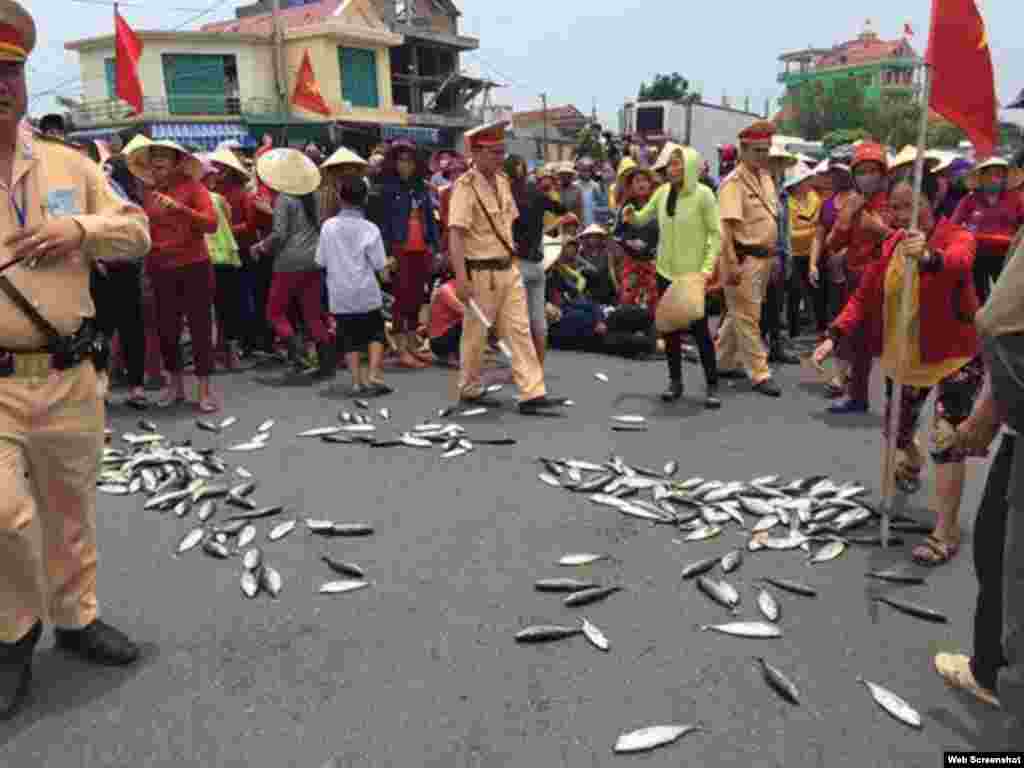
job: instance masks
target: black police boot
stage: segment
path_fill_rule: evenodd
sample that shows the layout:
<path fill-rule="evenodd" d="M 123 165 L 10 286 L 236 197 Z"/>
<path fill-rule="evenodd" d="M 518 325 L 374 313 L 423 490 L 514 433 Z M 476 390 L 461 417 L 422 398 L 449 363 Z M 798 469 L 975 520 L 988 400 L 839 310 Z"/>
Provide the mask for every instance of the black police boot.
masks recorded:
<path fill-rule="evenodd" d="M 662 393 L 661 397 L 662 401 L 668 403 L 678 401 L 682 396 L 684 392 L 684 385 L 682 379 L 671 379 L 667 389 Z"/>
<path fill-rule="evenodd" d="M 320 380 L 328 380 L 333 379 L 336 373 L 337 363 L 337 350 L 334 344 L 329 343 L 317 344 L 318 369 L 314 375 L 314 378 Z"/>
<path fill-rule="evenodd" d="M 42 633 L 42 623 L 38 620 L 26 635 L 14 643 L 0 643 L 0 720 L 8 720 L 19 712 L 29 692 L 32 675 L 32 655 Z"/>
<path fill-rule="evenodd" d="M 133 663 L 139 658 L 139 648 L 122 632 L 100 620 L 96 619 L 84 628 L 72 630 L 56 628 L 56 644 L 58 648 L 70 652 L 91 663 L 107 666 L 125 666 Z"/>

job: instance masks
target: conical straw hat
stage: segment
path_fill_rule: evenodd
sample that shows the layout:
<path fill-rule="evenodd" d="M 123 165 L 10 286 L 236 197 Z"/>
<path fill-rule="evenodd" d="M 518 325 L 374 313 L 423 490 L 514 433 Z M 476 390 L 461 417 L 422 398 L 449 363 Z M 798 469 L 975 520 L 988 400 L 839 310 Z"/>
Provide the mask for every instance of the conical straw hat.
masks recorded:
<path fill-rule="evenodd" d="M 153 183 L 153 178 L 150 163 L 150 154 L 151 150 L 158 147 L 171 149 L 178 153 L 180 160 L 180 165 L 185 174 L 195 180 L 200 180 L 203 175 L 202 164 L 200 160 L 176 143 L 168 140 L 154 141 L 148 141 L 135 147 L 127 156 L 128 167 L 131 173 L 149 185 Z"/>
<path fill-rule="evenodd" d="M 224 166 L 234 171 L 245 179 L 249 179 L 249 173 L 234 152 L 226 148 L 219 148 L 207 157 L 210 162 Z"/>
<path fill-rule="evenodd" d="M 367 168 L 369 165 L 368 161 L 346 147 L 341 147 L 321 164 L 321 169 L 325 169 L 329 167 L 345 165 L 358 165 Z"/>
<path fill-rule="evenodd" d="M 321 183 L 321 174 L 315 163 L 302 152 L 293 149 L 277 148 L 267 152 L 260 157 L 257 164 L 257 172 L 261 180 L 269 187 L 278 192 L 298 196 L 310 194 L 317 190 Z"/>

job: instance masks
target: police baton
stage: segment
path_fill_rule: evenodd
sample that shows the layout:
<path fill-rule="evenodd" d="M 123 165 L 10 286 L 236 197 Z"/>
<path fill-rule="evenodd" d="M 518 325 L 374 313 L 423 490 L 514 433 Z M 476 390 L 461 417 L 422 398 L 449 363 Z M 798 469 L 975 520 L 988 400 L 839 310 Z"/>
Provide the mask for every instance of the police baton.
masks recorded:
<path fill-rule="evenodd" d="M 487 318 L 477 303 L 474 298 L 470 298 L 468 304 L 481 323 L 484 325 L 488 332 L 492 331 L 493 325 Z M 503 339 L 498 339 L 498 347 L 511 363 L 512 357 L 511 351 L 506 343 Z"/>

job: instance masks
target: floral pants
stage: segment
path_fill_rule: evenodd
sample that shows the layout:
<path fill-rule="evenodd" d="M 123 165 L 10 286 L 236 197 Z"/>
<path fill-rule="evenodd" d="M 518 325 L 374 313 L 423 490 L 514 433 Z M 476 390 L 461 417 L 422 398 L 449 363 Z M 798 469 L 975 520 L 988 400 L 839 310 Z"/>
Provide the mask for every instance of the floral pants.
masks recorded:
<path fill-rule="evenodd" d="M 659 296 L 657 285 L 657 278 L 656 265 L 654 261 L 639 261 L 627 256 L 624 263 L 621 293 L 621 304 L 626 305 L 644 305 L 648 307 L 653 315 Z"/>
<path fill-rule="evenodd" d="M 968 456 L 961 450 L 948 446 L 949 438 L 959 425 L 965 421 L 970 414 L 984 379 L 984 366 L 979 355 L 962 368 L 941 381 L 938 385 L 938 394 L 933 413 L 930 448 L 932 458 L 935 464 L 963 463 Z M 912 444 L 923 408 L 932 389 L 904 386 L 902 392 L 902 401 L 896 448 L 906 451 Z M 886 378 L 886 402 L 883 432 L 887 439 L 891 416 L 893 381 Z"/>

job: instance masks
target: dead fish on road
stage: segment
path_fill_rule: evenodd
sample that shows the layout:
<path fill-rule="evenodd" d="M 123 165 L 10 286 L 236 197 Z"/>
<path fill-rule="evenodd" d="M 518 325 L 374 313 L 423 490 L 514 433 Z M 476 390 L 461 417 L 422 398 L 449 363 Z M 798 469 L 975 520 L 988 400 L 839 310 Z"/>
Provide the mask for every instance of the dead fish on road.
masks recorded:
<path fill-rule="evenodd" d="M 605 383 L 609 382 L 609 378 L 606 373 L 598 372 L 594 372 L 594 376 L 596 379 Z"/>
<path fill-rule="evenodd" d="M 740 567 L 743 558 L 741 550 L 735 549 L 725 554 L 721 559 L 721 565 L 723 573 L 730 573 Z"/>
<path fill-rule="evenodd" d="M 265 442 L 255 441 L 237 444 L 228 447 L 226 450 L 233 452 L 250 452 L 266 448 Z"/>
<path fill-rule="evenodd" d="M 247 598 L 252 599 L 256 597 L 260 590 L 260 585 L 258 577 L 250 570 L 244 570 L 240 579 L 240 586 L 243 593 Z"/>
<path fill-rule="evenodd" d="M 209 555 L 218 559 L 230 559 L 230 553 L 226 547 L 221 543 L 213 540 L 207 540 L 203 545 L 203 550 Z"/>
<path fill-rule="evenodd" d="M 483 407 L 478 407 L 459 412 L 459 416 L 466 417 L 472 417 L 486 414 L 489 411 Z"/>
<path fill-rule="evenodd" d="M 292 532 L 296 525 L 296 520 L 291 520 L 282 523 L 273 528 L 268 535 L 269 541 L 277 541 L 283 538 Z"/>
<path fill-rule="evenodd" d="M 739 595 L 733 587 L 725 582 L 716 581 L 706 576 L 700 576 L 697 580 L 698 588 L 714 601 L 719 604 L 728 609 L 733 610 L 738 606 L 739 600 Z"/>
<path fill-rule="evenodd" d="M 808 561 L 812 564 L 818 564 L 830 561 L 836 559 L 844 553 L 846 549 L 846 544 L 842 541 L 832 541 L 821 547 Z"/>
<path fill-rule="evenodd" d="M 866 574 L 867 577 L 892 583 L 911 585 L 922 585 L 927 582 L 924 578 L 910 573 L 904 570 L 892 569 L 893 570 L 871 571 Z"/>
<path fill-rule="evenodd" d="M 97 486 L 97 491 L 110 495 L 129 495 L 129 489 L 128 485 L 122 484 L 117 484 L 108 483 Z"/>
<path fill-rule="evenodd" d="M 591 644 L 600 650 L 607 652 L 610 648 L 610 644 L 605 635 L 597 627 L 584 617 L 581 620 L 581 626 L 584 634 Z"/>
<path fill-rule="evenodd" d="M 237 423 L 237 417 L 231 416 L 221 421 L 219 425 L 219 429 L 223 430 L 228 428 Z"/>
<path fill-rule="evenodd" d="M 543 592 L 577 592 L 598 587 L 597 583 L 570 578 L 552 578 L 538 580 L 535 584 L 535 590 Z"/>
<path fill-rule="evenodd" d="M 690 733 L 703 730 L 703 725 L 699 723 L 690 725 L 662 725 L 650 726 L 620 735 L 613 749 L 614 753 L 636 753 L 655 749 L 675 742 Z"/>
<path fill-rule="evenodd" d="M 300 433 L 295 436 L 302 438 L 322 437 L 326 435 L 331 435 L 336 434 L 342 431 L 342 427 L 329 426 L 331 427 L 325 427 L 313 428 Z"/>
<path fill-rule="evenodd" d="M 227 521 L 244 520 L 251 520 L 262 519 L 278 515 L 284 511 L 284 507 L 278 505 L 237 513 L 226 518 Z"/>
<path fill-rule="evenodd" d="M 581 566 L 588 565 L 601 560 L 608 558 L 609 555 L 588 553 L 581 553 L 579 554 L 568 554 L 559 559 L 558 565 L 565 566 Z"/>
<path fill-rule="evenodd" d="M 222 430 L 219 426 L 207 420 L 199 419 L 196 422 L 196 426 L 201 430 L 215 433 L 219 433 Z"/>
<path fill-rule="evenodd" d="M 716 566 L 720 561 L 720 557 L 711 557 L 690 564 L 683 568 L 681 575 L 681 579 L 686 580 L 706 573 Z"/>
<path fill-rule="evenodd" d="M 555 476 L 546 472 L 538 474 L 538 477 L 541 481 L 550 486 L 555 487 L 562 487 L 561 481 Z"/>
<path fill-rule="evenodd" d="M 240 550 L 245 548 L 255 540 L 257 533 L 255 526 L 247 525 L 239 534 L 236 543 L 236 548 Z"/>
<path fill-rule="evenodd" d="M 857 681 L 864 684 L 868 689 L 872 697 L 881 708 L 896 719 L 912 727 L 920 729 L 922 725 L 921 715 L 904 700 L 886 688 L 858 677 Z"/>
<path fill-rule="evenodd" d="M 627 414 L 617 415 L 612 417 L 612 421 L 624 424 L 642 424 L 646 423 L 647 419 L 641 415 Z"/>
<path fill-rule="evenodd" d="M 202 541 L 206 534 L 205 528 L 195 528 L 187 534 L 180 542 L 177 548 L 177 553 L 182 554 L 191 550 L 197 546 Z"/>
<path fill-rule="evenodd" d="M 283 585 L 283 580 L 279 572 L 275 569 L 265 565 L 260 572 L 260 586 L 269 593 L 272 597 L 276 598 L 280 595 Z"/>
<path fill-rule="evenodd" d="M 391 412 L 389 408 L 383 407 L 378 412 L 381 417 L 384 421 L 389 421 L 391 417 Z"/>
<path fill-rule="evenodd" d="M 556 641 L 584 633 L 582 627 L 547 625 L 534 625 L 521 630 L 514 636 L 517 643 L 535 643 Z"/>
<path fill-rule="evenodd" d="M 936 623 L 948 623 L 948 617 L 940 612 L 922 605 L 885 596 L 875 598 L 875 600 L 886 604 L 906 614 L 928 621 Z"/>
<path fill-rule="evenodd" d="M 274 427 L 275 421 L 271 419 L 265 421 L 258 426 L 257 432 L 262 434 L 268 432 Z"/>
<path fill-rule="evenodd" d="M 716 526 L 704 526 L 695 530 L 684 537 L 684 541 L 689 542 L 704 541 L 716 537 L 721 533 L 722 529 Z"/>
<path fill-rule="evenodd" d="M 776 625 L 763 622 L 738 622 L 719 625 L 699 625 L 698 629 L 702 631 L 713 631 L 734 636 L 752 638 L 777 638 L 782 636 L 781 629 Z"/>
<path fill-rule="evenodd" d="M 817 597 L 817 591 L 810 587 L 794 581 L 770 577 L 763 577 L 762 580 L 778 588 L 791 593 L 807 597 Z"/>
<path fill-rule="evenodd" d="M 586 605 L 603 600 L 615 593 L 622 590 L 621 586 L 610 586 L 596 587 L 582 590 L 571 594 L 563 600 L 564 605 L 568 607 L 577 607 Z"/>
<path fill-rule="evenodd" d="M 235 471 L 236 475 L 245 479 L 250 479 L 253 477 L 252 473 L 243 467 L 236 467 Z"/>
<path fill-rule="evenodd" d="M 358 590 L 369 586 L 369 582 L 364 580 L 344 580 L 330 582 L 323 584 L 319 589 L 319 594 L 342 594 Z"/>
<path fill-rule="evenodd" d="M 336 560 L 324 554 L 321 559 L 331 570 L 340 575 L 350 576 L 361 580 L 365 578 L 365 574 L 361 568 L 355 564 Z"/>
<path fill-rule="evenodd" d="M 771 622 L 777 622 L 781 613 L 780 606 L 774 597 L 768 592 L 763 589 L 759 591 L 757 598 L 757 605 L 762 614 Z"/>
<path fill-rule="evenodd" d="M 772 688 L 786 700 L 795 705 L 800 705 L 800 695 L 798 690 L 794 684 L 778 669 L 767 663 L 765 659 L 761 657 L 755 657 L 755 661 L 759 663 L 763 677 L 770 687 Z"/>
<path fill-rule="evenodd" d="M 262 564 L 262 551 L 258 548 L 254 548 L 247 551 L 243 557 L 243 567 L 249 571 L 256 572 Z"/>
<path fill-rule="evenodd" d="M 197 513 L 197 517 L 199 521 L 205 523 L 213 516 L 216 511 L 216 503 L 211 500 L 206 500 L 200 504 Z"/>

